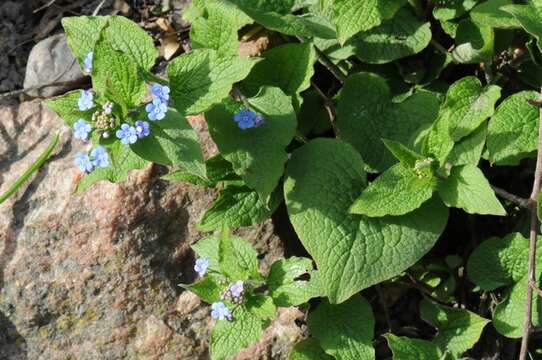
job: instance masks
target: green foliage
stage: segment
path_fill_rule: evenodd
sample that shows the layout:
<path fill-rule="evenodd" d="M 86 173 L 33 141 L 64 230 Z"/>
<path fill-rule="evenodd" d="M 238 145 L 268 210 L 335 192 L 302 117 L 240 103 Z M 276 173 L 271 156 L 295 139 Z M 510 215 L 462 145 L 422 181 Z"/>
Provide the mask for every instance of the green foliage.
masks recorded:
<path fill-rule="evenodd" d="M 312 338 L 308 338 L 296 344 L 289 356 L 289 360 L 330 360 L 335 359 L 331 356 L 326 354 L 323 349 L 319 346 L 318 341 Z"/>
<path fill-rule="evenodd" d="M 432 343 L 426 340 L 403 337 L 396 336 L 392 334 L 386 334 L 385 337 L 393 354 L 393 360 L 434 360 L 443 358 L 443 354 L 439 347 Z"/>

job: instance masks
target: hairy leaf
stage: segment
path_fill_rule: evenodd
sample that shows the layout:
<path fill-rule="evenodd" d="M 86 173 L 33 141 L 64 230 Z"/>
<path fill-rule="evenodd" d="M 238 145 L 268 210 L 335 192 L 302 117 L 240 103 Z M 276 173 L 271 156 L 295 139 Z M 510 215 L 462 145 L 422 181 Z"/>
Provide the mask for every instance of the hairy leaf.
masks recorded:
<path fill-rule="evenodd" d="M 317 340 L 313 338 L 308 338 L 296 344 L 292 350 L 288 358 L 290 360 L 332 360 L 335 359 L 331 356 L 326 354 L 319 344 Z"/>
<path fill-rule="evenodd" d="M 390 333 L 384 335 L 393 354 L 393 360 L 436 360 L 441 359 L 443 355 L 439 347 L 430 342 L 425 340 L 405 337 L 399 337 Z"/>

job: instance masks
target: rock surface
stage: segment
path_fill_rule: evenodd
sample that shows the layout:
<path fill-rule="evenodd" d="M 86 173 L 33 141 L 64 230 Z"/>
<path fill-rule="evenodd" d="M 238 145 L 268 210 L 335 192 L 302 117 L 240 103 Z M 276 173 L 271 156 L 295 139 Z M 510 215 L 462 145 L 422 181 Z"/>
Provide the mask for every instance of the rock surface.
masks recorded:
<path fill-rule="evenodd" d="M 82 195 L 71 194 L 82 174 L 72 165 L 74 154 L 85 145 L 72 138 L 70 130 L 50 111 L 42 108 L 39 102 L 29 102 L 17 107 L 0 107 L 0 194 L 41 154 L 56 129 L 61 129 L 61 141 L 53 156 L 29 184 L 0 207 L 0 359 L 207 359 L 210 330 L 212 326 L 208 306 L 184 293 L 178 284 L 192 281 L 194 255 L 189 246 L 205 235 L 195 231 L 194 227 L 215 195 L 212 191 L 184 184 L 170 184 L 157 179 L 163 169 L 152 166 L 132 173 L 129 179 L 121 184 L 99 183 Z M 283 309 L 262 340 L 240 355 L 237 359 L 284 358 L 301 333 L 294 320 L 302 315 L 295 309 Z M 255 244 L 265 268 L 283 253 L 281 242 L 275 234 L 271 221 L 260 226 L 244 229 L 240 234 Z M 201 117 L 190 120 L 202 134 L 205 149 L 212 151 Z"/>

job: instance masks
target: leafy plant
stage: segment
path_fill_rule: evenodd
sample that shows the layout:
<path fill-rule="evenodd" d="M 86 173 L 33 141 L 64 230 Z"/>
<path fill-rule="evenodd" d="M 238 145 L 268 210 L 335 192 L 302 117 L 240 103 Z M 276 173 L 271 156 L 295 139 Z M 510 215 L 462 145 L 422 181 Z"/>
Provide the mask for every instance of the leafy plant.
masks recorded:
<path fill-rule="evenodd" d="M 92 89 L 70 92 L 45 103 L 74 128 L 74 137 L 93 144 L 91 152 L 76 155 L 76 165 L 86 174 L 76 189 L 81 192 L 101 180 L 116 182 L 152 162 L 172 169 L 161 179 L 220 189 L 216 200 L 200 219 L 199 230 L 217 233 L 195 243 L 197 282 L 182 286 L 209 303 L 216 322 L 210 341 L 211 359 L 225 359 L 256 342 L 276 316 L 276 307 L 302 306 L 310 309 L 307 320 L 310 337 L 294 346 L 289 359 L 374 359 L 379 353 L 374 343 L 386 339 L 392 359 L 457 359 L 471 351 L 490 324 L 504 337 L 523 338 L 520 358 L 526 358 L 529 331 L 542 323 L 537 294 L 540 271 L 535 272 L 536 212 L 542 165 L 540 153 L 531 198 L 523 199 L 491 184 L 504 170 L 511 174 L 531 171 L 531 159 L 539 150 L 540 99 L 536 88 L 542 84 L 542 5 L 541 1 L 479 0 L 430 1 L 338 0 L 194 0 L 183 16 L 192 23 L 190 37 L 193 50 L 170 61 L 165 75 L 151 73 L 158 55 L 151 38 L 135 24 L 121 16 L 64 18 L 63 23 L 71 49 L 84 70 L 92 77 Z M 258 257 L 251 244 L 225 229 L 255 225 L 272 216 L 283 201 L 298 238 L 311 258 L 297 257 L 277 260 L 267 273 L 260 272 Z M 421 291 L 418 320 L 436 332 L 412 334 L 394 327 L 389 317 L 387 330 L 376 323 L 373 308 L 380 305 L 387 315 L 386 293 L 411 286 Z M 279 40 L 257 58 L 238 55 L 239 38 L 254 36 L 265 29 Z M 185 117 L 203 112 L 210 135 L 221 153 L 205 160 L 197 136 Z M 428 255 L 442 236 L 447 237 L 462 220 L 471 238 L 454 238 L 461 246 L 442 260 Z M 506 234 L 522 215 L 531 214 L 530 243 L 518 233 Z M 464 303 L 466 294 L 493 298 L 489 305 Z M 484 241 L 473 252 L 479 233 L 504 235 Z M 487 219 L 489 230 L 477 231 L 478 219 Z M 370 298 L 376 289 L 379 305 Z M 498 166 L 518 166 L 518 171 Z M 526 303 L 526 317 L 519 309 Z"/>

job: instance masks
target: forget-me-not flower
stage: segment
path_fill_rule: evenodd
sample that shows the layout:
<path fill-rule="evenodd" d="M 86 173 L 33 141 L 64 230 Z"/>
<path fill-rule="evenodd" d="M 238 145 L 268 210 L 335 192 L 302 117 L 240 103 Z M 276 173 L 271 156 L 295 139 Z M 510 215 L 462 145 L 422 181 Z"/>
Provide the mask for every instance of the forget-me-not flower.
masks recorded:
<path fill-rule="evenodd" d="M 150 126 L 148 122 L 140 120 L 139 120 L 135 122 L 135 127 L 137 136 L 140 138 L 142 138 L 148 136 L 150 133 Z"/>
<path fill-rule="evenodd" d="M 247 129 L 255 127 L 255 123 L 257 116 L 255 112 L 251 110 L 246 108 L 242 108 L 234 115 L 234 119 L 237 123 L 239 128 L 244 130 Z"/>
<path fill-rule="evenodd" d="M 261 126 L 261 125 L 265 124 L 265 118 L 261 115 L 257 115 L 254 121 L 254 126 L 257 127 Z"/>
<path fill-rule="evenodd" d="M 98 146 L 92 150 L 90 154 L 91 160 L 92 158 L 92 164 L 96 167 L 106 167 L 110 164 L 110 159 L 108 154 L 106 150 L 103 146 Z"/>
<path fill-rule="evenodd" d="M 75 122 L 73 127 L 74 129 L 74 136 L 76 139 L 83 140 L 87 140 L 88 136 L 92 129 L 90 124 L 88 123 L 83 119 L 80 119 Z"/>
<path fill-rule="evenodd" d="M 94 96 L 91 90 L 81 90 L 81 94 L 78 100 L 78 106 L 80 111 L 85 111 L 90 109 L 94 107 L 93 96 L 94 98 Z"/>
<path fill-rule="evenodd" d="M 152 102 L 146 105 L 145 110 L 147 111 L 149 120 L 153 121 L 157 120 L 161 120 L 165 117 L 167 110 L 167 105 L 159 100 L 160 99 L 154 99 Z"/>
<path fill-rule="evenodd" d="M 205 274 L 208 268 L 209 264 L 209 260 L 206 258 L 198 258 L 195 263 L 194 268 L 194 269 L 198 274 L 202 278 Z"/>
<path fill-rule="evenodd" d="M 89 173 L 94 169 L 94 165 L 92 163 L 88 154 L 81 152 L 80 152 L 76 154 L 75 158 L 74 163 L 82 172 Z"/>
<path fill-rule="evenodd" d="M 211 315 L 214 319 L 223 320 L 228 319 L 226 320 L 231 320 L 232 316 L 230 311 L 225 305 L 223 302 L 216 302 L 211 305 L 212 308 Z"/>
<path fill-rule="evenodd" d="M 113 107 L 113 103 L 108 101 L 102 107 L 105 114 L 110 115 L 112 113 Z"/>
<path fill-rule="evenodd" d="M 93 64 L 92 66 L 93 60 L 93 52 L 89 52 L 86 56 L 84 60 L 84 66 L 83 71 L 85 74 L 89 74 L 92 72 Z"/>
<path fill-rule="evenodd" d="M 239 280 L 229 287 L 229 291 L 232 297 L 237 298 L 241 297 L 243 295 L 244 291 L 244 285 L 243 281 Z"/>
<path fill-rule="evenodd" d="M 170 96 L 170 88 L 167 86 L 163 86 L 159 84 L 153 84 L 151 88 L 151 93 L 154 99 L 156 99 L 160 100 L 160 102 L 167 104 L 168 101 Z"/>
<path fill-rule="evenodd" d="M 134 144 L 137 140 L 138 139 L 137 132 L 136 128 L 126 123 L 125 123 L 123 124 L 122 124 L 120 129 L 116 131 L 116 137 L 120 139 L 122 144 L 128 145 L 129 144 Z"/>

